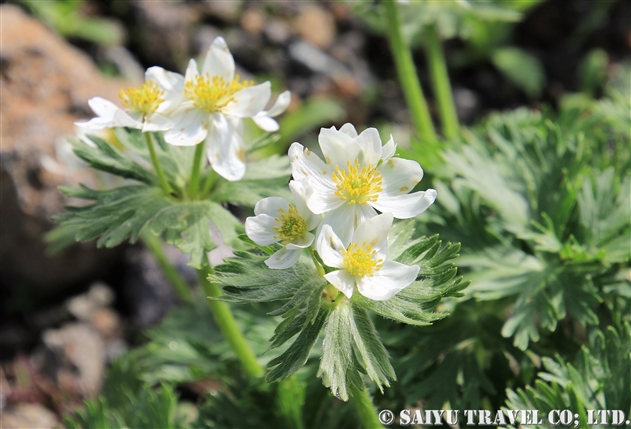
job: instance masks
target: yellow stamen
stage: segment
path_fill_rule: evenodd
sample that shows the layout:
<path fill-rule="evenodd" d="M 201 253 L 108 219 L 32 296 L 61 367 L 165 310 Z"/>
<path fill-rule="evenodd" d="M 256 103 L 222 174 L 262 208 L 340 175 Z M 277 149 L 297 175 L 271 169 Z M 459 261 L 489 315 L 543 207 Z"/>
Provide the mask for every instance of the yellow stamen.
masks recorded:
<path fill-rule="evenodd" d="M 368 202 L 375 202 L 382 191 L 382 178 L 380 173 L 372 166 L 364 167 L 360 169 L 360 165 L 357 158 L 353 166 L 349 160 L 346 169 L 341 170 L 338 165 L 335 167 L 336 171 L 332 173 L 332 180 L 336 183 L 337 191 L 334 193 L 350 204 L 356 204 L 364 205 Z"/>
<path fill-rule="evenodd" d="M 195 107 L 206 112 L 211 113 L 219 111 L 234 99 L 233 95 L 240 90 L 254 85 L 254 82 L 246 80 L 240 82 L 240 76 L 236 75 L 232 81 L 226 81 L 222 76 L 211 76 L 208 72 L 204 75 L 199 75 L 192 81 L 186 81 L 184 91 L 186 97 L 194 102 Z"/>
<path fill-rule="evenodd" d="M 155 112 L 160 104 L 165 100 L 161 97 L 164 95 L 164 91 L 160 89 L 156 83 L 152 81 L 147 81 L 141 86 L 129 88 L 125 90 L 120 90 L 119 95 L 122 105 L 127 109 L 136 112 L 141 113 L 146 116 Z"/>
<path fill-rule="evenodd" d="M 373 250 L 371 245 L 367 245 L 364 241 L 361 246 L 357 243 L 351 243 L 348 247 L 348 249 L 342 249 L 343 262 L 346 269 L 351 275 L 359 277 L 370 276 L 372 277 L 376 271 L 379 271 L 383 263 L 383 259 L 373 259 L 376 254 L 376 250 Z"/>
<path fill-rule="evenodd" d="M 297 208 L 290 204 L 287 213 L 283 208 L 279 209 L 280 217 L 276 217 L 275 219 L 280 225 L 273 228 L 279 233 L 273 237 L 279 239 L 280 239 L 282 244 L 293 243 L 302 238 L 307 230 L 307 225 L 305 220 L 298 213 Z"/>

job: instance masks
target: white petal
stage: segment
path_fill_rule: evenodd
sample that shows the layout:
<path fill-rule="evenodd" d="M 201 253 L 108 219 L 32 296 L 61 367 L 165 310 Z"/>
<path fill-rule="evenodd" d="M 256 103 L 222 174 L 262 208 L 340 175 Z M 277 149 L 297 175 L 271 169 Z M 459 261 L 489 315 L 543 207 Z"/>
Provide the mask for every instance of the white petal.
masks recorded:
<path fill-rule="evenodd" d="M 350 299 L 354 291 L 355 283 L 355 279 L 348 271 L 344 270 L 337 270 L 324 275 L 327 280 L 328 281 Z"/>
<path fill-rule="evenodd" d="M 339 131 L 344 133 L 353 138 L 357 138 L 358 134 L 354 126 L 350 123 L 346 123 L 341 127 Z"/>
<path fill-rule="evenodd" d="M 273 228 L 279 224 L 274 219 L 274 217 L 267 214 L 261 214 L 256 216 L 247 218 L 245 222 L 245 228 L 247 236 L 258 245 L 266 246 L 275 242 L 279 241 L 279 239 L 274 237 L 278 233 Z"/>
<path fill-rule="evenodd" d="M 303 249 L 308 247 L 313 243 L 315 236 L 315 235 L 309 232 L 306 232 L 303 237 L 302 237 L 293 243 L 288 243 L 284 246 L 289 250 L 296 250 Z"/>
<path fill-rule="evenodd" d="M 112 127 L 113 125 L 112 118 L 96 117 L 88 121 L 78 121 L 73 124 L 83 129 L 93 131 L 97 131 Z"/>
<path fill-rule="evenodd" d="M 387 143 L 383 146 L 382 151 L 382 156 L 383 162 L 385 162 L 392 158 L 396 152 L 396 148 L 397 146 L 393 139 L 392 135 L 391 134 L 390 138 Z"/>
<path fill-rule="evenodd" d="M 368 245 L 372 246 L 373 249 L 380 253 L 385 253 L 387 249 L 387 237 L 393 221 L 393 216 L 389 213 L 385 213 L 366 220 L 359 225 L 353 234 L 351 239 L 351 243 L 357 243 L 361 246 L 364 242 Z"/>
<path fill-rule="evenodd" d="M 157 113 L 154 113 L 146 118 L 143 128 L 143 132 L 166 131 L 173 128 L 174 124 L 171 119 L 171 118 L 165 115 Z"/>
<path fill-rule="evenodd" d="M 122 110 L 117 110 L 114 114 L 112 121 L 112 125 L 118 127 L 126 127 L 139 129 L 143 129 L 143 123 L 137 120 Z"/>
<path fill-rule="evenodd" d="M 318 141 L 327 164 L 333 168 L 338 165 L 341 168 L 346 168 L 348 161 L 353 165 L 361 152 L 360 147 L 356 141 L 345 133 L 336 130 L 334 126 L 328 129 L 322 128 L 318 137 Z"/>
<path fill-rule="evenodd" d="M 375 272 L 373 276 L 365 276 L 361 278 L 357 278 L 357 284 L 359 292 L 364 296 L 377 301 L 383 301 L 391 298 L 397 293 L 414 282 L 420 269 L 418 265 L 409 266 L 393 261 L 385 261 L 379 271 Z"/>
<path fill-rule="evenodd" d="M 147 69 L 145 73 L 145 81 L 154 81 L 165 91 L 175 91 L 173 90 L 181 91 L 184 86 L 184 77 L 178 73 L 171 72 L 157 66 L 154 66 Z"/>
<path fill-rule="evenodd" d="M 330 169 L 312 152 L 305 148 L 300 143 L 293 143 L 290 148 L 288 153 L 291 164 L 292 176 L 297 180 L 303 182 L 306 178 L 312 193 L 308 196 L 307 204 L 310 210 L 317 215 L 339 207 L 343 205 L 344 201 L 339 197 L 335 195 L 336 188 L 331 178 Z"/>
<path fill-rule="evenodd" d="M 268 116 L 256 116 L 252 118 L 256 125 L 265 131 L 270 132 L 275 132 L 279 130 L 279 125 L 277 121 Z"/>
<path fill-rule="evenodd" d="M 266 116 L 273 117 L 277 116 L 284 112 L 290 104 L 291 100 L 291 95 L 290 91 L 285 91 L 279 95 L 276 101 L 272 107 L 268 110 Z"/>
<path fill-rule="evenodd" d="M 379 165 L 378 170 L 382 177 L 383 181 L 382 183 L 383 193 L 392 196 L 409 193 L 420 181 L 423 177 L 423 170 L 419 164 L 415 161 L 399 158 L 393 158 Z"/>
<path fill-rule="evenodd" d="M 244 176 L 246 168 L 245 161 L 245 149 L 243 140 L 241 134 L 237 131 L 238 123 L 228 120 L 223 114 L 213 114 L 207 139 L 207 155 L 213 169 L 221 176 L 230 181 L 235 181 L 240 180 Z"/>
<path fill-rule="evenodd" d="M 265 263 L 269 268 L 274 269 L 285 269 L 290 267 L 294 265 L 298 260 L 300 256 L 301 250 L 289 250 L 285 248 L 282 248 L 265 261 Z"/>
<path fill-rule="evenodd" d="M 255 206 L 254 211 L 255 215 L 266 214 L 271 216 L 274 218 L 279 217 L 281 209 L 288 212 L 290 202 L 284 198 L 280 197 L 268 197 L 259 201 Z"/>
<path fill-rule="evenodd" d="M 314 215 L 307 207 L 306 201 L 309 196 L 305 187 L 301 182 L 294 180 L 290 180 L 289 187 L 293 197 L 294 204 L 299 214 L 307 223 L 307 230 L 313 230 L 319 223 L 319 216 Z"/>
<path fill-rule="evenodd" d="M 373 203 L 369 203 L 375 208 L 383 213 L 390 212 L 395 218 L 402 219 L 412 218 L 425 211 L 435 200 L 437 195 L 436 191 L 431 188 L 426 191 L 421 191 L 409 194 L 394 196 L 390 196 L 383 194 L 379 195 L 378 200 Z"/>
<path fill-rule="evenodd" d="M 340 268 L 344 267 L 343 258 L 341 252 L 345 247 L 340 239 L 333 231 L 330 225 L 323 225 L 320 232 L 317 234 L 316 249 L 324 263 L 329 267 Z"/>
<path fill-rule="evenodd" d="M 209 73 L 212 76 L 222 76 L 228 83 L 234 79 L 235 65 L 233 57 L 225 41 L 222 37 L 217 37 L 211 45 L 207 53 L 203 64 L 202 71 L 203 74 Z"/>
<path fill-rule="evenodd" d="M 112 119 L 116 111 L 120 110 L 120 108 L 110 101 L 100 97 L 94 97 L 90 99 L 89 98 L 88 103 L 90 107 L 97 116 L 104 118 Z"/>
<path fill-rule="evenodd" d="M 174 122 L 173 126 L 164 136 L 166 142 L 173 145 L 182 146 L 190 146 L 198 144 L 205 139 L 208 133 L 208 114 L 198 110 L 194 109 L 176 114 L 173 118 Z"/>
<path fill-rule="evenodd" d="M 185 82 L 189 82 L 189 81 L 193 82 L 199 75 L 199 73 L 196 61 L 194 59 L 190 59 L 185 73 Z"/>
<path fill-rule="evenodd" d="M 329 225 L 345 247 L 349 245 L 355 227 L 354 222 L 355 212 L 356 205 L 343 204 L 342 206 L 328 212 L 321 221 L 319 229 L 322 229 L 325 225 Z"/>
<path fill-rule="evenodd" d="M 376 165 L 381 158 L 382 154 L 382 145 L 379 133 L 376 128 L 368 128 L 361 133 L 356 140 L 360 147 L 363 155 L 362 159 L 359 160 L 362 165 L 368 165 L 372 166 Z"/>
<path fill-rule="evenodd" d="M 237 117 L 252 117 L 262 111 L 268 102 L 271 95 L 271 86 L 270 82 L 264 82 L 264 83 L 243 89 L 237 92 L 232 96 L 232 100 L 220 111 L 225 114 Z"/>

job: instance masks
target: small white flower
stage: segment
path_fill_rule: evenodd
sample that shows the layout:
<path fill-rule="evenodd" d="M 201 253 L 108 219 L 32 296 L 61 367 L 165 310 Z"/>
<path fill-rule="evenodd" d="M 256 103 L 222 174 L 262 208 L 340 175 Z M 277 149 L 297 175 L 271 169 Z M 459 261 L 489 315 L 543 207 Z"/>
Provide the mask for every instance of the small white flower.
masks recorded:
<path fill-rule="evenodd" d="M 339 131 L 334 128 L 322 129 L 319 136 L 319 141 L 326 163 L 299 143 L 293 143 L 289 150 L 293 178 L 297 180 L 307 179 L 313 191 L 307 201 L 309 209 L 316 214 L 327 213 L 321 224 L 329 224 L 345 245 L 349 243 L 353 231 L 362 222 L 377 215 L 377 210 L 383 213 L 391 213 L 396 218 L 403 219 L 412 218 L 425 211 L 434 201 L 437 195 L 435 190 L 431 189 L 408 194 L 423 177 L 423 170 L 416 161 L 392 157 L 397 149 L 392 137 L 383 147 L 378 131 L 373 128 L 368 128 L 359 135 L 352 124 L 345 124 Z"/>
<path fill-rule="evenodd" d="M 95 131 L 113 127 L 125 127 L 141 129 L 145 132 L 150 131 L 164 131 L 169 129 L 172 125 L 167 115 L 173 107 L 172 103 L 166 101 L 172 99 L 183 90 L 183 80 L 181 76 L 175 73 L 169 72 L 159 67 L 150 67 L 145 74 L 145 84 L 119 91 L 119 96 L 124 109 L 120 108 L 113 103 L 101 97 L 93 97 L 87 102 L 97 116 L 86 122 L 77 122 L 76 125 L 82 128 Z"/>
<path fill-rule="evenodd" d="M 165 134 L 165 142 L 175 145 L 192 146 L 206 140 L 206 150 L 208 159 L 213 169 L 224 178 L 232 181 L 241 179 L 245 172 L 245 150 L 242 135 L 242 118 L 251 117 L 263 130 L 274 131 L 278 129 L 278 124 L 271 117 L 282 113 L 290 102 L 289 93 L 283 93 L 269 111 L 263 111 L 271 96 L 270 81 L 255 86 L 252 81 L 241 80 L 239 75 L 235 75 L 235 65 L 234 60 L 223 38 L 218 37 L 213 42 L 206 55 L 200 74 L 195 60 L 191 59 L 187 68 L 182 92 L 167 100 L 170 104 L 178 106 L 171 118 L 174 123 L 173 128 Z"/>
<path fill-rule="evenodd" d="M 314 235 L 310 231 L 318 226 L 320 217 L 313 214 L 307 207 L 305 202 L 306 196 L 306 190 L 302 184 L 296 181 L 291 181 L 289 185 L 292 193 L 295 205 L 281 197 L 268 197 L 258 202 L 253 210 L 256 216 L 247 218 L 245 224 L 246 232 L 249 238 L 259 245 L 266 246 L 280 241 L 283 247 L 264 262 L 272 269 L 284 269 L 292 266 L 298 261 L 301 251 L 311 245 L 314 240 Z"/>
<path fill-rule="evenodd" d="M 386 260 L 387 246 L 387 236 L 393 220 L 392 213 L 383 213 L 361 223 L 352 235 L 349 246 L 345 246 L 329 224 L 324 224 L 318 236 L 316 249 L 322 260 L 327 266 L 340 269 L 329 273 L 324 276 L 329 282 L 350 299 L 356 287 L 362 295 L 373 300 L 383 301 L 391 298 L 400 291 L 414 282 L 420 270 L 420 266 L 409 266 L 393 261 Z"/>

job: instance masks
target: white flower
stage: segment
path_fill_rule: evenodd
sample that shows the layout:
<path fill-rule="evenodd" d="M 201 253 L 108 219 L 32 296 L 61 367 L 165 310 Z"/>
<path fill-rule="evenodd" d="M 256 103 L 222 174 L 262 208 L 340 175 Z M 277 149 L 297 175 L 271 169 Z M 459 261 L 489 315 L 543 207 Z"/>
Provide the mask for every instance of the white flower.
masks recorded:
<path fill-rule="evenodd" d="M 321 224 L 329 224 L 345 245 L 349 243 L 353 231 L 362 222 L 377 215 L 376 209 L 383 213 L 391 213 L 395 218 L 404 219 L 414 217 L 423 212 L 433 203 L 437 195 L 435 190 L 431 189 L 408 194 L 423 177 L 423 170 L 417 162 L 393 157 L 397 146 L 391 138 L 383 147 L 378 131 L 371 127 L 358 135 L 352 124 L 345 124 L 339 131 L 334 128 L 322 129 L 319 136 L 319 141 L 326 163 L 299 143 L 293 143 L 289 150 L 293 178 L 297 180 L 307 179 L 313 191 L 306 202 L 311 211 L 317 214 L 327 213 Z"/>
<path fill-rule="evenodd" d="M 114 127 L 127 127 L 141 129 L 145 132 L 150 131 L 164 131 L 169 129 L 172 125 L 167 115 L 174 105 L 167 100 L 173 100 L 175 96 L 183 90 L 183 80 L 181 75 L 167 71 L 159 67 L 150 67 L 145 74 L 145 84 L 119 91 L 119 96 L 124 109 L 120 108 L 113 103 L 101 97 L 93 97 L 87 102 L 97 116 L 89 121 L 76 123 L 77 126 L 93 131 Z"/>
<path fill-rule="evenodd" d="M 387 236 L 393 220 L 392 213 L 383 213 L 361 223 L 352 235 L 349 246 L 345 246 L 333 230 L 330 225 L 324 224 L 318 236 L 316 249 L 322 260 L 327 266 L 340 269 L 329 273 L 324 276 L 328 281 L 350 299 L 356 286 L 360 293 L 367 298 L 379 301 L 390 299 L 400 291 L 414 282 L 420 270 L 420 266 L 409 266 L 393 261 L 386 260 L 387 246 Z"/>
<path fill-rule="evenodd" d="M 200 74 L 195 60 L 191 59 L 187 68 L 182 92 L 167 101 L 178 106 L 171 118 L 174 123 L 173 128 L 165 134 L 165 142 L 175 145 L 188 146 L 195 145 L 205 140 L 208 160 L 215 171 L 228 180 L 240 180 L 245 172 L 245 150 L 242 135 L 241 120 L 246 117 L 254 118 L 255 122 L 265 130 L 278 130 L 278 124 L 271 117 L 282 113 L 290 102 L 289 93 L 283 93 L 269 111 L 263 111 L 271 96 L 270 81 L 255 86 L 252 81 L 240 80 L 240 76 L 235 74 L 235 65 L 234 60 L 223 38 L 218 37 L 213 42 L 206 55 Z"/>
<path fill-rule="evenodd" d="M 296 181 L 291 181 L 289 185 L 294 199 L 295 205 L 281 197 L 268 197 L 258 202 L 253 210 L 256 216 L 247 218 L 245 224 L 246 234 L 258 245 L 265 246 L 280 241 L 283 247 L 264 262 L 272 269 L 285 269 L 295 264 L 298 260 L 302 249 L 309 247 L 314 240 L 314 235 L 310 231 L 318 226 L 321 217 L 313 214 L 307 207 L 305 202 L 306 196 L 306 190 L 302 184 Z"/>

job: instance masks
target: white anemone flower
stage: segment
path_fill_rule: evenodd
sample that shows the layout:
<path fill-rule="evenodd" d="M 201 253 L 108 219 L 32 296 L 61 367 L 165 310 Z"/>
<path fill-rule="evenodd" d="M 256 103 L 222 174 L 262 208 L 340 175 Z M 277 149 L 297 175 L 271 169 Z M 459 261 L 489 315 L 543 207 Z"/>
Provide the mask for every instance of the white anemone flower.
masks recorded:
<path fill-rule="evenodd" d="M 223 38 L 217 37 L 213 42 L 207 53 L 200 72 L 195 60 L 191 58 L 184 78 L 183 89 L 171 102 L 179 107 L 172 113 L 173 128 L 165 134 L 165 141 L 173 145 L 190 146 L 198 144 L 205 140 L 207 156 L 212 168 L 221 176 L 232 181 L 241 179 L 245 173 L 245 149 L 242 135 L 241 122 L 243 118 L 250 117 L 263 129 L 269 131 L 275 131 L 279 128 L 277 122 L 271 118 L 283 112 L 289 104 L 290 97 L 288 92 L 281 94 L 273 107 L 268 111 L 263 111 L 271 96 L 271 83 L 267 82 L 256 85 L 251 81 L 241 80 L 239 75 L 235 75 L 235 62 Z"/>
<path fill-rule="evenodd" d="M 392 213 L 385 213 L 371 218 L 361 223 L 353 233 L 349 244 L 346 247 L 328 224 L 323 224 L 316 243 L 316 249 L 322 260 L 327 266 L 340 269 L 327 273 L 324 277 L 334 286 L 350 299 L 357 285 L 358 292 L 366 297 L 378 301 L 388 300 L 415 281 L 420 269 L 418 265 L 410 266 L 398 262 L 386 260 L 387 246 L 387 236 L 393 221 Z"/>
<path fill-rule="evenodd" d="M 423 177 L 423 170 L 416 161 L 393 157 L 397 148 L 392 138 L 383 146 L 378 131 L 370 127 L 358 135 L 353 125 L 346 123 L 339 131 L 334 127 L 322 129 L 319 135 L 319 144 L 327 163 L 298 143 L 293 143 L 289 150 L 293 178 L 297 180 L 307 179 L 313 191 L 306 202 L 311 211 L 317 214 L 326 213 L 321 225 L 328 224 L 345 245 L 349 243 L 353 231 L 362 222 L 377 215 L 377 210 L 383 213 L 392 213 L 394 218 L 403 219 L 412 218 L 423 212 L 435 201 L 437 194 L 434 189 L 409 193 Z"/>
<path fill-rule="evenodd" d="M 311 245 L 314 240 L 314 234 L 310 232 L 318 226 L 321 216 L 314 215 L 307 207 L 305 202 L 306 196 L 306 190 L 302 184 L 296 181 L 291 181 L 289 185 L 292 193 L 295 205 L 281 197 L 268 197 L 258 202 L 254 209 L 255 216 L 246 218 L 245 229 L 249 238 L 259 245 L 264 246 L 280 241 L 283 247 L 264 262 L 272 269 L 283 269 L 291 267 L 298 261 L 301 251 Z"/>
<path fill-rule="evenodd" d="M 122 109 L 110 101 L 100 97 L 93 97 L 87 102 L 97 116 L 89 121 L 74 123 L 79 127 L 92 131 L 96 131 L 114 127 L 126 127 L 140 129 L 144 132 L 153 131 L 166 131 L 172 126 L 167 114 L 174 108 L 172 101 L 183 89 L 183 80 L 179 74 L 170 72 L 158 67 L 150 67 L 145 73 L 145 84 L 119 91 L 119 96 L 123 107 Z"/>

